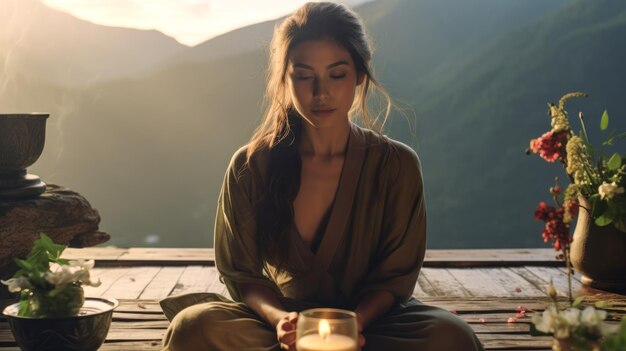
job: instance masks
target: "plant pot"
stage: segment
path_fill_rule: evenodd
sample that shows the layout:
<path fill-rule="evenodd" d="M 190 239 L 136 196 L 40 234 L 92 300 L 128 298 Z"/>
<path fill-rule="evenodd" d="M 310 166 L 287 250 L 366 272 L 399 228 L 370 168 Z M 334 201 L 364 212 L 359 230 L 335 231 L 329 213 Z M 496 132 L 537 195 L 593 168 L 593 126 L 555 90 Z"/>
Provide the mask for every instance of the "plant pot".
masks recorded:
<path fill-rule="evenodd" d="M 612 225 L 602 227 L 596 226 L 589 213 L 585 208 L 590 209 L 590 204 L 583 198 L 579 198 L 580 208 L 571 247 L 571 261 L 576 271 L 582 274 L 582 283 L 592 288 L 619 293 L 626 293 L 626 234 L 618 230 Z"/>
<path fill-rule="evenodd" d="M 49 318 L 43 317 L 38 318 L 17 316 L 19 304 L 15 303 L 5 308 L 2 314 L 7 318 L 17 344 L 24 351 L 96 351 L 105 340 L 112 320 L 113 311 L 119 304 L 117 300 L 105 298 L 91 298 L 87 297 L 78 315 L 66 317 Z"/>
<path fill-rule="evenodd" d="M 45 127 L 48 114 L 32 113 L 34 114 L 0 114 L 0 200 L 22 199 L 35 197 L 44 192 L 46 187 L 39 177 L 26 172 L 26 168 L 34 164 L 42 153 L 45 141 Z"/>

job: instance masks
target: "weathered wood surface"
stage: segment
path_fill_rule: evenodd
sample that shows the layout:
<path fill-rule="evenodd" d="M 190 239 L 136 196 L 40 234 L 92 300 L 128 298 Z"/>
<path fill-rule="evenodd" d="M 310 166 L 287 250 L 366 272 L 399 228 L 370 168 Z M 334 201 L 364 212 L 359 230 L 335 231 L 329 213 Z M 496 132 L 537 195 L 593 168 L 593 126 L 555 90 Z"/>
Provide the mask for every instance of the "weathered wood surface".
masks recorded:
<path fill-rule="evenodd" d="M 95 248 L 66 249 L 63 256 L 69 259 L 96 259 L 98 266 L 142 265 L 171 266 L 208 265 L 213 265 L 215 257 L 213 248 L 128 248 L 94 247 Z M 470 250 L 458 249 L 456 250 L 428 250 L 425 257 L 424 267 L 500 267 L 505 266 L 509 267 L 526 266 L 561 267 L 563 263 L 555 259 L 554 249 L 480 249 Z"/>
<path fill-rule="evenodd" d="M 505 253 L 509 251 L 472 250 L 472 262 L 483 262 L 488 264 L 466 268 L 468 263 L 457 259 L 470 256 L 463 250 L 441 250 L 430 254 L 427 258 L 440 263 L 443 257 L 457 256 L 455 263 L 431 264 L 424 268 L 415 287 L 414 296 L 426 304 L 434 305 L 451 311 L 470 324 L 487 350 L 550 350 L 551 338 L 529 336 L 530 319 L 533 313 L 543 311 L 549 300 L 544 291 L 551 278 L 559 291 L 559 298 L 562 304 L 566 304 L 566 291 L 560 291 L 567 286 L 565 270 L 556 264 L 538 265 L 549 260 L 549 255 L 543 251 L 523 250 L 518 251 L 530 251 L 530 259 L 512 264 L 493 265 L 497 262 L 510 262 Z M 107 296 L 120 299 L 120 305 L 113 314 L 113 322 L 105 343 L 99 350 L 160 350 L 160 341 L 168 325 L 157 301 L 168 296 L 191 292 L 217 292 L 228 296 L 226 289 L 219 281 L 219 275 L 212 263 L 197 259 L 203 255 L 213 255 L 205 249 L 136 249 L 124 249 L 91 248 L 76 250 L 68 250 L 67 258 L 94 258 L 98 259 L 93 275 L 102 279 L 102 285 L 96 288 L 86 287 L 86 296 Z M 573 276 L 575 295 L 585 294 L 588 301 L 606 300 L 611 302 L 610 313 L 611 319 L 618 320 L 626 313 L 626 296 L 606 293 L 582 287 L 578 276 Z M 6 321 L 0 318 L 0 351 L 17 350 Z M 518 306 L 522 306 L 530 311 L 525 315 L 516 318 Z M 100 259 L 109 260 L 107 265 L 98 264 Z M 514 323 L 508 323 L 509 317 L 516 317 Z M 182 264 L 174 259 L 180 259 L 187 264 Z M 86 253 L 95 254 L 90 257 Z"/>

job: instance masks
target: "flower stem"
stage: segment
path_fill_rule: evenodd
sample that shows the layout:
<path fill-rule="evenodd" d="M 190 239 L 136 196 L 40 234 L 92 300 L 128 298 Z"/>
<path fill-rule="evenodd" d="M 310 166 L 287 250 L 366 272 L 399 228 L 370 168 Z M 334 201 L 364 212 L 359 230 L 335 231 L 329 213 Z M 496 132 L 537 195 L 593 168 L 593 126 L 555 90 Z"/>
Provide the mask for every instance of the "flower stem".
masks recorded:
<path fill-rule="evenodd" d="M 567 274 L 568 280 L 568 297 L 570 306 L 571 306 L 573 302 L 572 289 L 572 285 L 571 280 L 572 282 L 571 267 L 570 255 L 569 253 L 570 249 L 568 244 L 567 246 L 564 250 L 564 254 L 566 263 Z"/>
<path fill-rule="evenodd" d="M 580 119 L 583 135 L 585 139 L 586 144 L 590 144 L 584 121 L 584 116 L 582 112 L 579 112 L 579 121 Z"/>

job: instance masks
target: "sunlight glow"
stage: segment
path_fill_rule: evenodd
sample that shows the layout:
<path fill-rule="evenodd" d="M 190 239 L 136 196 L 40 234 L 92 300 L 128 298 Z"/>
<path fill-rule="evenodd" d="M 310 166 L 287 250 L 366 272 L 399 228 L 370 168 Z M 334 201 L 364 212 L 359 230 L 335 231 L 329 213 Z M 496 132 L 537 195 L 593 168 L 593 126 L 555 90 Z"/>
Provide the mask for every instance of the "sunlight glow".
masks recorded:
<path fill-rule="evenodd" d="M 248 25 L 278 18 L 291 12 L 306 2 L 306 0 L 273 0 L 269 1 L 249 0 L 99 0 L 40 0 L 46 5 L 61 11 L 69 13 L 81 19 L 102 25 L 143 29 L 156 29 L 186 45 L 193 46 L 226 32 Z M 353 6 L 367 0 L 344 1 Z"/>

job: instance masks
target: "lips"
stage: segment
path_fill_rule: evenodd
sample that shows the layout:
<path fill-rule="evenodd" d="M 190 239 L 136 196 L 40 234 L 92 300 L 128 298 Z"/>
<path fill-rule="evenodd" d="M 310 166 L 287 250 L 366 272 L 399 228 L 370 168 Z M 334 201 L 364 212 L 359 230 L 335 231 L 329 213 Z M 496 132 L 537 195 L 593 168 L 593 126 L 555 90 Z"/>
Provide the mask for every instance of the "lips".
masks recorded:
<path fill-rule="evenodd" d="M 336 109 L 335 109 L 331 107 L 317 107 L 312 109 L 312 113 L 318 116 L 324 116 L 332 114 Z"/>

